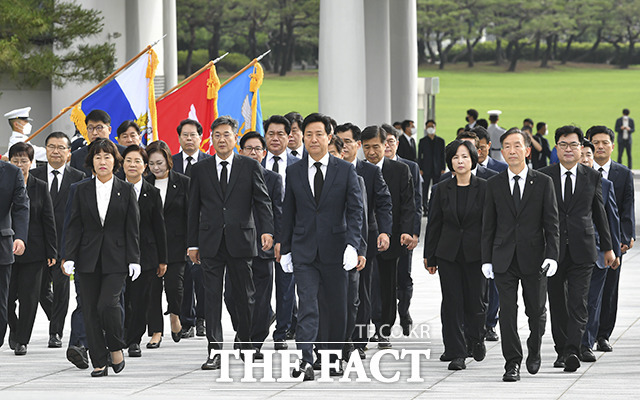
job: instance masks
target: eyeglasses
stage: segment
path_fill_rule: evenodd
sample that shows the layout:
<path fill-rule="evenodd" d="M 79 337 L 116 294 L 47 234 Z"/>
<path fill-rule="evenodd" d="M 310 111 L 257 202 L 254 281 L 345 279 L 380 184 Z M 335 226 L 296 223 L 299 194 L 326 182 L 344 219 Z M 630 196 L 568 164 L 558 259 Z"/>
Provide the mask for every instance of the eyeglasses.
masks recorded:
<path fill-rule="evenodd" d="M 569 147 L 573 150 L 577 150 L 580 146 L 580 143 L 576 142 L 570 142 L 572 143 L 564 142 L 558 142 L 557 145 L 560 149 L 565 150 Z"/>
<path fill-rule="evenodd" d="M 257 153 L 259 153 L 264 150 L 263 147 L 257 146 L 259 147 L 255 147 L 245 146 L 244 149 L 245 150 L 249 152 L 249 153 L 253 153 L 254 151 Z"/>
<path fill-rule="evenodd" d="M 47 145 L 46 148 L 52 152 L 58 150 L 56 151 L 62 152 L 68 149 L 70 147 L 59 145 L 61 146 L 51 145 Z"/>
<path fill-rule="evenodd" d="M 95 130 L 97 133 L 101 133 L 106 127 L 103 125 L 99 125 L 95 126 L 87 126 L 87 132 L 91 133 L 92 132 Z"/>
<path fill-rule="evenodd" d="M 387 139 L 386 142 L 389 145 L 394 145 L 398 142 L 394 139 Z"/>
<path fill-rule="evenodd" d="M 180 136 L 184 138 L 190 138 L 194 139 L 200 136 L 197 132 L 193 132 L 189 133 L 181 133 Z"/>
<path fill-rule="evenodd" d="M 216 140 L 220 140 L 224 138 L 226 140 L 228 140 L 232 138 L 233 136 L 233 134 L 229 133 L 226 133 L 222 134 L 213 134 L 212 137 Z"/>

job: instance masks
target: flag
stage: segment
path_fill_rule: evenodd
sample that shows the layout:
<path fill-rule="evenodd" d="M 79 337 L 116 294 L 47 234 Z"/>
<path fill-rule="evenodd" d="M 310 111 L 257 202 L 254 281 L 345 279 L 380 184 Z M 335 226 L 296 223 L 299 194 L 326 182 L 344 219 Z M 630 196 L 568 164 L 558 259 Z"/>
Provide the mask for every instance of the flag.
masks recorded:
<path fill-rule="evenodd" d="M 144 144 L 157 138 L 157 119 L 154 84 L 153 80 L 158 64 L 158 58 L 154 50 L 150 49 L 122 72 L 114 79 L 104 85 L 73 108 L 71 114 L 72 121 L 83 136 L 88 140 L 85 121 L 85 116 L 95 109 L 99 109 L 108 113 L 111 118 L 112 130 L 109 138 L 114 142 L 117 135 L 117 127 L 126 120 L 134 120 L 140 128 Z"/>
<path fill-rule="evenodd" d="M 240 136 L 249 131 L 256 131 L 264 136 L 259 90 L 264 78 L 263 67 L 255 60 L 242 70 L 235 76 L 224 82 L 218 93 L 219 97 L 218 102 L 218 113 L 220 116 L 227 115 L 237 120 L 239 125 L 238 134 Z"/>
<path fill-rule="evenodd" d="M 158 139 L 167 142 L 173 154 L 178 153 L 180 149 L 177 130 L 180 121 L 188 118 L 198 121 L 203 127 L 203 136 L 200 149 L 207 153 L 210 145 L 210 126 L 217 116 L 216 107 L 220 82 L 216 72 L 215 65 L 212 64 L 210 68 L 205 69 L 191 80 L 170 94 L 156 102 L 158 113 Z"/>

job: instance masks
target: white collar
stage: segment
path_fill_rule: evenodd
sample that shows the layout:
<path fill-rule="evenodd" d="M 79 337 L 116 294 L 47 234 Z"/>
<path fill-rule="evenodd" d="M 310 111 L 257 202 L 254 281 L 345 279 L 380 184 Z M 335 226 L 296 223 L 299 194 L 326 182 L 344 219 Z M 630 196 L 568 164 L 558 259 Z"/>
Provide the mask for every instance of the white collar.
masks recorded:
<path fill-rule="evenodd" d="M 96 175 L 95 179 L 96 183 L 96 187 L 99 188 L 110 189 L 113 185 L 114 179 L 114 175 L 112 175 L 112 176 L 109 180 L 104 183 L 101 182 L 97 177 Z"/>
<path fill-rule="evenodd" d="M 64 165 L 57 169 L 54 169 L 48 162 L 47 165 L 47 173 L 50 174 L 54 171 L 54 170 L 59 172 L 61 177 L 62 174 L 63 175 L 65 169 L 65 165 Z"/>
<path fill-rule="evenodd" d="M 523 169 L 520 173 L 517 174 L 522 180 L 523 183 L 526 179 L 528 171 L 528 168 L 526 164 L 525 165 Z M 507 168 L 509 180 L 512 180 L 516 174 L 512 172 L 510 168 Z"/>
<path fill-rule="evenodd" d="M 224 161 L 228 162 L 228 165 L 230 168 L 233 161 L 234 155 L 233 151 L 226 159 L 222 159 L 219 154 L 216 153 L 215 156 L 217 159 L 216 165 Z"/>
<path fill-rule="evenodd" d="M 601 165 L 599 164 L 594 160 L 593 168 L 597 170 L 601 167 L 608 173 L 610 169 L 612 161 L 611 157 L 604 165 Z"/>
<path fill-rule="evenodd" d="M 357 163 L 358 159 L 357 157 L 350 163 L 356 168 L 357 168 Z"/>
<path fill-rule="evenodd" d="M 384 162 L 384 157 L 376 164 L 374 164 L 382 170 Z"/>
<path fill-rule="evenodd" d="M 564 167 L 561 163 L 559 163 L 560 167 L 560 176 L 561 176 L 565 175 L 567 171 L 570 171 L 572 175 L 572 176 L 576 177 L 577 175 L 577 165 L 579 164 L 574 165 L 574 167 L 573 168 L 569 170 Z"/>
<path fill-rule="evenodd" d="M 327 152 L 319 161 L 315 161 L 309 154 L 309 168 L 315 168 L 314 164 L 316 163 L 314 162 L 319 162 L 323 165 L 321 166 L 327 167 L 329 162 L 330 154 Z"/>
<path fill-rule="evenodd" d="M 199 157 L 198 151 L 193 154 L 195 155 L 189 156 L 186 152 L 182 151 L 183 159 L 183 161 L 188 161 L 187 159 L 188 157 L 192 157 L 192 163 L 194 163 L 198 161 L 198 157 Z"/>

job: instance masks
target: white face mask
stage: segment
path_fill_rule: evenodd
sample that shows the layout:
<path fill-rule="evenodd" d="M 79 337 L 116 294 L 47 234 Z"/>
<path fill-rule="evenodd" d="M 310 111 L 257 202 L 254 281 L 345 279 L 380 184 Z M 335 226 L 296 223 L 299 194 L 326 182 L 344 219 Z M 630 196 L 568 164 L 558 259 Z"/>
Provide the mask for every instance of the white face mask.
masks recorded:
<path fill-rule="evenodd" d="M 411 135 L 416 135 L 416 129 L 417 128 L 413 127 L 411 129 Z"/>
<path fill-rule="evenodd" d="M 28 136 L 29 135 L 30 135 L 32 129 L 32 125 L 31 124 L 27 122 L 23 127 L 23 134 Z"/>
<path fill-rule="evenodd" d="M 426 133 L 431 135 L 434 134 L 435 134 L 436 130 L 434 129 L 436 128 L 430 127 L 426 129 Z"/>

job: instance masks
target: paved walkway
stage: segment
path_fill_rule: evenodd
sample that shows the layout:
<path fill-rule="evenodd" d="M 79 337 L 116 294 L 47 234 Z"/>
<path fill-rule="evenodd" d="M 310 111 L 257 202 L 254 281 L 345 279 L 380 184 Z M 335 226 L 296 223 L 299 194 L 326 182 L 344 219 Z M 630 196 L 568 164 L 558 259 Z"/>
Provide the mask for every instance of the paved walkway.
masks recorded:
<path fill-rule="evenodd" d="M 221 398 L 241 397 L 245 399 L 282 398 L 325 398 L 335 396 L 346 398 L 368 398 L 381 396 L 386 399 L 459 398 L 489 399 L 502 398 L 569 399 L 636 398 L 640 392 L 640 252 L 636 247 L 624 259 L 620 292 L 620 304 L 617 323 L 611 341 L 615 351 L 611 353 L 596 352 L 597 362 L 583 365 L 576 373 L 566 373 L 551 366 L 555 358 L 549 324 L 543 340 L 541 371 L 535 376 L 528 375 L 523 364 L 522 381 L 515 383 L 502 383 L 503 363 L 499 342 L 488 342 L 487 358 L 481 364 L 469 359 L 466 371 L 447 371 L 447 364 L 437 360 L 443 350 L 440 320 L 440 289 L 438 277 L 427 274 L 422 265 L 422 245 L 415 251 L 413 264 L 414 296 L 411 312 L 416 326 L 411 337 L 392 340 L 394 350 L 431 350 L 430 359 L 422 358 L 417 372 L 423 382 L 411 382 L 411 362 L 409 358 L 394 360 L 391 355 L 383 355 L 380 364 L 381 375 L 388 378 L 399 372 L 397 383 L 385 383 L 373 378 L 371 360 L 377 349 L 368 350 L 363 372 L 372 382 L 356 382 L 356 373 L 352 374 L 349 382 L 272 382 L 260 382 L 264 370 L 255 368 L 256 383 L 239 381 L 244 375 L 244 365 L 240 360 L 231 359 L 229 376 L 235 380 L 231 383 L 217 382 L 221 371 L 201 371 L 200 364 L 206 359 L 206 340 L 202 338 L 185 339 L 176 344 L 167 335 L 159 350 L 147 350 L 143 345 L 143 358 L 126 358 L 126 369 L 117 376 L 111 371 L 108 377 L 100 379 L 91 378 L 88 370 L 78 370 L 65 359 L 65 349 L 47 349 L 48 325 L 44 314 L 40 309 L 27 356 L 16 357 L 6 344 L 0 350 L 0 398 L 5 399 L 46 398 L 50 399 L 89 398 L 94 399 L 127 396 L 138 398 L 171 399 L 203 396 Z M 519 318 L 521 338 L 526 339 L 528 332 L 522 304 Z M 225 313 L 225 340 L 233 341 L 233 334 L 229 318 Z M 280 357 L 276 354 L 273 365 L 273 377 L 280 378 Z M 69 330 L 67 321 L 64 341 L 66 346 Z M 263 349 L 274 348 L 269 340 Z M 169 333 L 168 318 L 165 331 Z"/>

